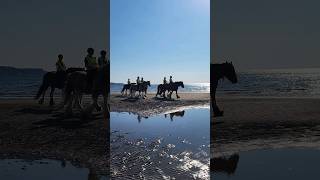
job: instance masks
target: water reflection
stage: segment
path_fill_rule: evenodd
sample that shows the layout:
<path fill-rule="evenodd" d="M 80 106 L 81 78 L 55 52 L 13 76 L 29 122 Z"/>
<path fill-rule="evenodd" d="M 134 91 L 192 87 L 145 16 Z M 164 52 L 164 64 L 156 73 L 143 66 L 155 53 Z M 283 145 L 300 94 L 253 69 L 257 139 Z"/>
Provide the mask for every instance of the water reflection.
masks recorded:
<path fill-rule="evenodd" d="M 169 117 L 172 122 L 174 118 L 174 117 L 181 118 L 185 115 L 185 110 L 181 110 L 183 111 L 177 111 L 169 113 L 164 114 L 165 119 L 166 118 Z M 140 124 L 143 119 L 147 119 L 150 117 L 146 116 L 143 116 L 139 114 L 131 113 L 133 112 L 128 112 L 129 116 L 130 115 L 132 114 L 137 116 L 137 119 Z"/>
<path fill-rule="evenodd" d="M 111 142 L 110 146 L 111 152 L 111 174 L 113 178 L 137 179 L 209 179 L 210 149 L 209 150 L 210 138 L 210 114 L 209 109 L 189 109 L 172 112 L 162 115 L 148 117 L 140 116 L 136 114 L 128 113 L 111 113 Z"/>
<path fill-rule="evenodd" d="M 210 165 L 211 171 L 216 172 L 225 173 L 229 175 L 230 175 L 234 174 L 237 168 L 238 163 L 239 159 L 239 155 L 237 154 L 235 154 L 228 157 L 219 157 L 211 159 Z"/>
<path fill-rule="evenodd" d="M 16 179 L 31 179 L 35 180 L 50 179 L 56 179 L 67 180 L 71 179 L 96 180 L 108 179 L 108 177 L 97 173 L 96 170 L 89 168 L 82 168 L 65 161 L 66 160 L 54 160 L 46 159 L 38 160 L 16 159 L 2 159 L 0 162 L 0 175 L 1 179 L 7 179 L 5 180 Z"/>
<path fill-rule="evenodd" d="M 185 110 L 181 110 L 183 111 L 178 111 L 170 113 L 169 112 L 169 116 L 171 120 L 172 121 L 174 120 L 172 119 L 176 116 L 177 117 L 183 117 L 185 113 Z M 168 114 L 164 114 L 165 118 L 167 118 Z"/>
<path fill-rule="evenodd" d="M 261 180 L 280 179 L 300 180 L 301 179 L 319 179 L 320 175 L 319 169 L 320 155 L 319 150 L 315 149 L 298 149 L 293 148 L 289 149 L 271 149 L 257 150 L 245 152 L 241 152 L 240 155 L 236 154 L 228 157 L 223 157 L 215 158 L 211 160 L 211 179 L 218 180 L 238 180 L 257 179 Z M 241 161 L 239 161 L 239 156 L 241 156 Z"/>

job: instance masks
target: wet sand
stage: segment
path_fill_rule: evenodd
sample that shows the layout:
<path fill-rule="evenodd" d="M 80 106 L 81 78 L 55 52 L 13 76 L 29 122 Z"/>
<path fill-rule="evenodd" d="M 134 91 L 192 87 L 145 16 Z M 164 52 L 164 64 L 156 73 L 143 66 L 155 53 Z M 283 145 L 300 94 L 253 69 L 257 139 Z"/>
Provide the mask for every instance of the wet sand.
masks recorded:
<path fill-rule="evenodd" d="M 93 113 L 92 117 L 80 119 L 80 114 L 76 112 L 73 117 L 66 117 L 63 110 L 57 109 L 57 106 L 49 107 L 48 104 L 40 105 L 35 100 L 0 100 L 0 159 L 10 159 L 15 158 L 31 160 L 34 159 L 51 159 L 65 161 L 69 161 L 76 166 L 88 168 L 90 171 L 90 178 L 100 175 L 106 175 L 109 173 L 108 146 L 108 127 L 105 127 L 105 122 L 103 122 L 102 113 Z"/>
<path fill-rule="evenodd" d="M 183 109 L 200 106 L 209 106 L 210 98 L 210 93 L 179 93 L 180 99 L 176 99 L 175 94 L 172 94 L 173 100 L 166 100 L 160 97 L 156 98 L 154 93 L 148 94 L 145 99 L 139 98 L 131 98 L 123 96 L 119 93 L 111 94 L 111 111 L 116 112 L 129 112 L 137 114 L 141 116 L 150 116 L 158 114 L 166 113 L 172 111 L 177 111 Z"/>
<path fill-rule="evenodd" d="M 212 118 L 211 125 L 211 138 L 212 142 L 211 155 L 215 157 L 229 155 L 243 151 L 259 149 L 292 147 L 305 148 L 313 148 L 320 149 L 320 99 L 312 98 L 256 98 L 232 97 L 230 98 L 218 98 L 217 103 L 224 111 L 224 117 Z"/>

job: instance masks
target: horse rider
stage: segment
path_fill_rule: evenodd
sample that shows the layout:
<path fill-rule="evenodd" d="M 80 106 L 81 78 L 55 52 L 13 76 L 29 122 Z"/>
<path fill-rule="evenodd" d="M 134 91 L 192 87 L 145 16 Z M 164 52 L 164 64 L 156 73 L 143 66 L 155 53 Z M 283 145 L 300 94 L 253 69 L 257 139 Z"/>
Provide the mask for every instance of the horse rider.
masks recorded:
<path fill-rule="evenodd" d="M 130 79 L 127 80 L 127 81 L 128 86 L 129 85 L 131 84 Z"/>
<path fill-rule="evenodd" d="M 165 78 L 164 76 L 163 83 L 164 85 L 167 84 L 166 76 Z"/>
<path fill-rule="evenodd" d="M 99 56 L 98 61 L 99 67 L 102 67 L 108 64 L 109 62 L 109 60 L 106 56 L 107 52 L 104 50 L 103 49 L 100 53 L 100 58 Z"/>
<path fill-rule="evenodd" d="M 63 84 L 66 76 L 66 67 L 63 60 L 63 56 L 64 55 L 60 54 L 58 55 L 58 59 L 56 63 L 56 67 L 57 83 L 59 87 L 60 85 L 60 88 Z"/>
<path fill-rule="evenodd" d="M 173 83 L 172 76 L 171 77 L 170 75 L 169 84 L 172 84 Z"/>
<path fill-rule="evenodd" d="M 137 85 L 141 84 L 140 83 L 140 77 L 138 76 L 136 80 Z"/>
<path fill-rule="evenodd" d="M 142 76 L 140 83 L 143 83 L 144 81 L 144 80 Z"/>
<path fill-rule="evenodd" d="M 93 81 L 96 75 L 97 75 L 98 65 L 96 58 L 96 57 L 92 56 L 94 55 L 94 50 L 93 48 L 89 48 L 88 47 L 87 52 L 88 53 L 84 60 L 87 74 L 87 81 L 88 85 L 87 88 L 88 90 L 92 90 L 93 85 Z"/>

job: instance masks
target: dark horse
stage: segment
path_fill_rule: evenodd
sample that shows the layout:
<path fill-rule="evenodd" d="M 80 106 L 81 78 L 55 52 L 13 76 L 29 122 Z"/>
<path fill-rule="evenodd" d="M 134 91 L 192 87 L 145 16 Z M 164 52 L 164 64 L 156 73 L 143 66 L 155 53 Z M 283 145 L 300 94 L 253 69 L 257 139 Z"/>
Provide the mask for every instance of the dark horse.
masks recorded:
<path fill-rule="evenodd" d="M 182 81 L 177 81 L 179 82 L 175 82 L 170 84 L 160 84 L 158 85 L 156 97 L 159 95 L 161 96 L 162 95 L 165 99 L 165 92 L 168 91 L 168 96 L 170 100 L 171 98 L 171 96 L 174 90 L 176 93 L 176 97 L 179 98 L 180 98 L 177 92 L 178 88 L 181 86 L 183 89 L 184 87 L 184 85 Z"/>
<path fill-rule="evenodd" d="M 138 85 L 136 84 L 131 84 L 130 89 L 130 91 L 131 97 L 135 96 L 136 91 L 140 92 L 139 93 L 139 96 L 144 93 L 143 97 L 146 97 L 147 91 L 148 86 L 152 85 L 150 83 L 150 81 L 144 81 Z"/>
<path fill-rule="evenodd" d="M 81 103 L 82 94 L 91 94 L 93 102 L 89 109 L 88 107 L 88 112 L 91 112 L 95 107 L 98 111 L 102 109 L 98 104 L 98 99 L 99 95 L 103 95 L 104 105 L 103 107 L 105 120 L 109 118 L 109 107 L 108 100 L 110 92 L 110 64 L 108 64 L 99 69 L 96 75 L 93 80 L 93 86 L 91 91 L 88 91 L 87 76 L 87 72 L 79 72 L 79 71 L 71 73 L 67 78 L 65 90 L 65 99 L 64 103 L 67 104 L 67 112 L 70 113 L 72 112 L 72 102 L 75 101 L 76 105 L 80 108 L 81 112 L 83 109 Z"/>
<path fill-rule="evenodd" d="M 125 95 L 127 95 L 127 91 L 131 89 L 130 88 L 132 84 L 124 84 L 122 90 L 121 89 L 121 93 L 123 96 L 125 91 Z"/>
<path fill-rule="evenodd" d="M 46 91 L 49 87 L 51 87 L 50 98 L 50 105 L 54 105 L 53 96 L 55 89 L 55 88 L 62 89 L 64 88 L 66 77 L 67 79 L 67 75 L 73 72 L 80 71 L 84 71 L 84 68 L 68 68 L 64 74 L 64 72 L 58 73 L 56 71 L 48 72 L 43 76 L 43 80 L 41 85 L 35 97 L 35 99 L 39 99 L 40 97 L 39 103 L 39 104 L 43 104 Z"/>
<path fill-rule="evenodd" d="M 211 101 L 214 114 L 214 116 L 223 116 L 223 112 L 222 110 L 221 112 L 216 103 L 215 95 L 219 80 L 225 77 L 230 81 L 233 83 L 237 83 L 237 76 L 233 65 L 231 61 L 231 63 L 225 62 L 226 63 L 218 64 L 210 64 L 210 77 L 211 85 L 210 83 L 211 95 Z"/>

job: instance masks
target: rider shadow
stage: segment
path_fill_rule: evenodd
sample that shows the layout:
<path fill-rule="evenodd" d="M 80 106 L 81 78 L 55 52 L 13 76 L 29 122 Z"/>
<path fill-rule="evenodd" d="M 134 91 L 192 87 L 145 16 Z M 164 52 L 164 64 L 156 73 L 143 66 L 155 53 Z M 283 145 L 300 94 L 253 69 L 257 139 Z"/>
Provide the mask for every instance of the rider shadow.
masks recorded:
<path fill-rule="evenodd" d="M 93 114 L 89 117 L 85 117 L 80 115 L 80 114 L 73 116 L 67 116 L 63 113 L 57 113 L 53 115 L 50 118 L 33 123 L 33 125 L 38 126 L 30 129 L 40 129 L 44 128 L 53 127 L 67 129 L 76 129 L 85 128 L 90 126 L 89 123 L 100 118 L 99 115 L 100 114 Z"/>

